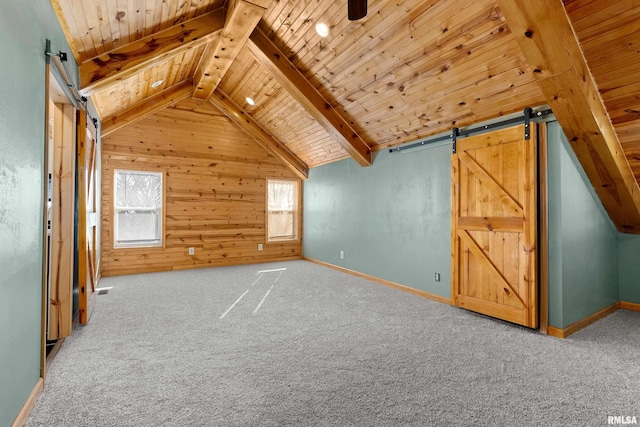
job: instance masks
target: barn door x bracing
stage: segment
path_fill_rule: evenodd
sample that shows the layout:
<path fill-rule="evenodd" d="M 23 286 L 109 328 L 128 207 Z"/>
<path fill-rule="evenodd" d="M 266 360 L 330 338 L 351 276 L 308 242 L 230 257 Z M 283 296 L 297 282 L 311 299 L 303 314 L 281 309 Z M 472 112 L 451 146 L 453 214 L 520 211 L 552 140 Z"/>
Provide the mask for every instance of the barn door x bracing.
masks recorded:
<path fill-rule="evenodd" d="M 97 156 L 95 140 L 89 130 L 87 124 L 87 118 L 85 113 L 80 110 L 78 121 L 77 163 L 78 171 L 77 185 L 78 197 L 78 280 L 79 302 L 79 323 L 84 324 L 88 323 L 95 301 L 95 293 L 98 277 L 97 238 L 96 189 L 96 180 L 98 168 L 96 161 Z"/>
<path fill-rule="evenodd" d="M 452 297 L 454 305 L 511 322 L 534 328 L 538 327 L 536 242 L 537 238 L 537 131 L 532 123 L 530 139 L 525 139 L 524 125 L 519 126 L 458 140 L 456 153 L 452 157 Z"/>

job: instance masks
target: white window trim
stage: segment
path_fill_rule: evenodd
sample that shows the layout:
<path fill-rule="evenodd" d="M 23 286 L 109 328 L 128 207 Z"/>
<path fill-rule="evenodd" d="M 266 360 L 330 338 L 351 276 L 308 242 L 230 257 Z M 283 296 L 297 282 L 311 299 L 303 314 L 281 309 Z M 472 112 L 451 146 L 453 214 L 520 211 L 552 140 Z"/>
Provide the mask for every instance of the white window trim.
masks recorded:
<path fill-rule="evenodd" d="M 266 231 L 265 229 L 267 243 L 280 243 L 299 242 L 301 234 L 300 226 L 301 222 L 301 187 L 302 185 L 300 180 L 283 178 L 267 178 L 266 183 Z M 294 209 L 279 209 L 269 210 L 269 182 L 291 182 L 296 184 L 295 205 Z M 271 213 L 294 213 L 294 229 L 295 235 L 287 236 L 269 237 L 269 217 Z"/>
<path fill-rule="evenodd" d="M 163 171 L 151 170 L 140 170 L 114 169 L 112 185 L 113 189 L 113 195 L 112 199 L 113 207 L 113 249 L 120 249 L 153 248 L 164 247 L 165 239 L 165 219 L 164 215 L 165 199 L 165 193 L 164 189 L 165 175 Z M 116 182 L 118 173 L 137 174 L 144 175 L 153 174 L 160 175 L 161 206 L 159 208 L 147 207 L 117 207 L 115 202 L 116 198 L 117 187 Z M 159 227 L 159 232 L 160 238 L 158 242 L 146 242 L 142 243 L 138 242 L 128 243 L 118 242 L 118 213 L 127 210 L 133 210 L 145 212 L 158 212 L 158 217 L 160 222 Z"/>

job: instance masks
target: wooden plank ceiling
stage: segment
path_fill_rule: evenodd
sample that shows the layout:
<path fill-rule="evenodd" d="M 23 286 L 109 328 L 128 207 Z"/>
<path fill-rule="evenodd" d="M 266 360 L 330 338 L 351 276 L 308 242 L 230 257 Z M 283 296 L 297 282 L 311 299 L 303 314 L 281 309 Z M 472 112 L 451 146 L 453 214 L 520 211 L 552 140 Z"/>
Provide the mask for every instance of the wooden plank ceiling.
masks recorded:
<path fill-rule="evenodd" d="M 564 0 L 565 7 L 581 45 L 585 57 L 621 143 L 636 178 L 640 182 L 640 3 L 631 1 L 615 1 L 610 2 L 577 0 Z"/>
<path fill-rule="evenodd" d="M 267 144 L 300 176 L 306 176 L 306 169 L 350 157 L 365 166 L 371 163 L 371 152 L 533 107 L 553 102 L 538 73 L 542 64 L 535 63 L 521 39 L 526 19 L 520 21 L 502 0 L 369 0 L 368 16 L 356 22 L 347 21 L 346 0 L 51 0 L 80 68 L 81 92 L 93 98 L 106 132 L 111 132 L 189 96 L 208 99 L 263 144 Z M 616 134 L 608 140 L 614 152 L 621 142 L 636 179 L 640 179 L 640 71 L 638 56 L 640 5 L 636 1 L 550 0 L 565 8 L 599 91 Z M 596 180 L 593 185 L 626 187 L 604 204 L 620 230 L 640 230 L 640 208 L 637 182 Z M 325 39 L 317 34 L 315 24 L 324 21 L 331 31 Z M 611 212 L 621 207 L 638 211 L 619 220 Z M 609 175 L 619 164 L 612 162 L 603 165 Z M 152 83 L 163 80 L 157 88 L 151 88 Z M 250 97 L 256 102 L 251 106 L 245 98 Z"/>

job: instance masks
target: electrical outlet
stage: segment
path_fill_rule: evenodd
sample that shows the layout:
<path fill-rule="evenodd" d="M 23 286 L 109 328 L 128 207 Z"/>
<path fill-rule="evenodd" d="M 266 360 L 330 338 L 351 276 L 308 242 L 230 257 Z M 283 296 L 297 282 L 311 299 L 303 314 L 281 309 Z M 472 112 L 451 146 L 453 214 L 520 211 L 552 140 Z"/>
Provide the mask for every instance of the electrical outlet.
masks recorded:
<path fill-rule="evenodd" d="M 435 273 L 435 280 L 436 282 L 440 282 L 440 273 Z"/>
<path fill-rule="evenodd" d="M 263 244 L 258 244 L 258 251 L 262 251 L 263 249 Z"/>
<path fill-rule="evenodd" d="M 189 255 L 193 255 L 195 254 L 195 250 L 194 247 L 189 247 L 188 249 L 188 253 Z"/>
<path fill-rule="evenodd" d="M 340 259 L 344 259 L 344 251 L 340 251 Z"/>

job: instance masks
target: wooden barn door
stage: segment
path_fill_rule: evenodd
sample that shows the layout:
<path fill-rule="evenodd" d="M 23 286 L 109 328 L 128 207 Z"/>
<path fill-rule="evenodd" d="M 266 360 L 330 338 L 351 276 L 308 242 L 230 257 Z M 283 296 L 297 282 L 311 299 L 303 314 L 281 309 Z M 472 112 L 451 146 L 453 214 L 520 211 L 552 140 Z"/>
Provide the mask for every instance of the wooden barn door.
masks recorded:
<path fill-rule="evenodd" d="M 49 112 L 50 116 L 49 133 L 53 165 L 51 174 L 50 203 L 51 216 L 50 227 L 49 290 L 47 340 L 55 340 L 66 337 L 72 334 L 73 310 L 73 276 L 74 242 L 73 238 L 75 187 L 75 164 L 76 142 L 75 128 L 76 110 L 71 104 L 55 104 L 50 100 Z"/>
<path fill-rule="evenodd" d="M 537 127 L 532 123 L 530 140 L 524 139 L 524 125 L 462 139 L 457 142 L 457 151 L 452 158 L 452 301 L 456 306 L 533 328 L 538 327 L 537 286 L 537 183 Z"/>
<path fill-rule="evenodd" d="M 95 290 L 97 286 L 98 274 L 97 246 L 96 181 L 98 167 L 96 163 L 97 151 L 95 140 L 88 128 L 86 114 L 80 110 L 78 121 L 77 161 L 78 173 L 77 185 L 78 199 L 78 262 L 79 324 L 87 324 L 95 302 Z"/>

